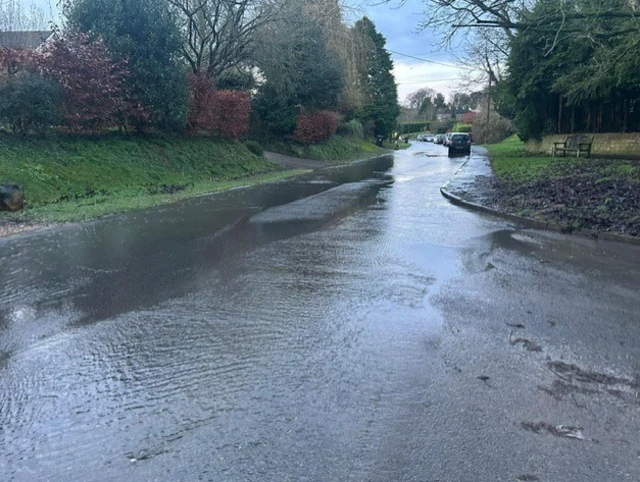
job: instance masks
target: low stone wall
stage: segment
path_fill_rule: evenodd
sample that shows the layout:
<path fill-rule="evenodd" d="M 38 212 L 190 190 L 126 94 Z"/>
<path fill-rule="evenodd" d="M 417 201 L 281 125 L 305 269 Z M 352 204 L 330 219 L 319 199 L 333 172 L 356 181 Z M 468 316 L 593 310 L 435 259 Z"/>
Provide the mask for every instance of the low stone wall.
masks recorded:
<path fill-rule="evenodd" d="M 592 156 L 597 157 L 605 157 L 635 159 L 640 159 L 640 133 L 598 133 L 593 135 Z M 545 135 L 542 140 L 528 140 L 526 149 L 530 152 L 552 154 L 553 142 L 561 142 L 565 140 L 566 135 Z"/>

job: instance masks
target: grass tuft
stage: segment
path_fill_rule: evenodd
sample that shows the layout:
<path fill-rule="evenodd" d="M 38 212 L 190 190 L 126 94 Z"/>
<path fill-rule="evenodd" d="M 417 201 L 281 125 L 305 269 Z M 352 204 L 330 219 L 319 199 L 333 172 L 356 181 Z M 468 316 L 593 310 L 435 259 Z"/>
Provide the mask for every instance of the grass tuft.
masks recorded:
<path fill-rule="evenodd" d="M 330 138 L 318 144 L 306 145 L 290 141 L 275 140 L 273 139 L 261 141 L 267 150 L 291 156 L 302 158 L 326 161 L 330 163 L 343 163 L 350 162 L 379 154 L 387 153 L 393 147 L 390 143 L 383 148 L 379 148 L 373 143 L 354 136 L 345 136 L 335 135 Z"/>
<path fill-rule="evenodd" d="M 148 207 L 233 187 L 298 175 L 301 171 L 281 171 L 279 167 L 254 154 L 242 142 L 221 140 L 203 136 L 186 136 L 162 134 L 148 136 L 114 134 L 100 136 L 59 136 L 51 138 L 18 137 L 0 133 L 0 184 L 17 183 L 23 186 L 26 200 L 26 210 L 16 214 L 0 213 L 0 221 L 17 217 L 37 222 L 58 222 L 90 219 L 113 213 Z"/>

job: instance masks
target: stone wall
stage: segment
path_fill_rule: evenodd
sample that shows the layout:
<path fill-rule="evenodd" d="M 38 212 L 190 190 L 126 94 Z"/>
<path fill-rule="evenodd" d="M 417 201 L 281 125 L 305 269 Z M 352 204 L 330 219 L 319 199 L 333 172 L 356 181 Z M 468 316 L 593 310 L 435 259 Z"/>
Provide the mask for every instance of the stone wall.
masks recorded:
<path fill-rule="evenodd" d="M 640 159 L 640 133 L 599 133 L 593 134 L 592 157 L 608 157 L 621 158 Z M 528 140 L 526 149 L 530 152 L 551 154 L 554 142 L 563 142 L 567 135 L 551 135 L 544 136 L 542 140 Z"/>

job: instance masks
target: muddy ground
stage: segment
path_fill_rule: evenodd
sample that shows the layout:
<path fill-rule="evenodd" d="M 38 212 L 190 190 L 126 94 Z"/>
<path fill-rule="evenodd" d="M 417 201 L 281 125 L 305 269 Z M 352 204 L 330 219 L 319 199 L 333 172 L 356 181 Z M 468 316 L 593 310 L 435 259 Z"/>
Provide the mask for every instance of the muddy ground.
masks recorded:
<path fill-rule="evenodd" d="M 526 181 L 507 178 L 503 179 L 486 177 L 477 179 L 490 193 L 487 200 L 492 207 L 525 216 L 538 218 L 556 222 L 566 227 L 568 231 L 579 229 L 589 229 L 597 231 L 616 232 L 634 236 L 640 236 L 640 177 L 636 172 L 616 173 L 611 164 L 617 161 L 605 160 L 591 160 L 580 164 L 572 163 L 560 167 L 551 174 L 543 175 L 536 179 Z"/>
<path fill-rule="evenodd" d="M 7 236 L 32 229 L 33 229 L 39 226 L 24 220 L 0 220 L 0 237 Z"/>

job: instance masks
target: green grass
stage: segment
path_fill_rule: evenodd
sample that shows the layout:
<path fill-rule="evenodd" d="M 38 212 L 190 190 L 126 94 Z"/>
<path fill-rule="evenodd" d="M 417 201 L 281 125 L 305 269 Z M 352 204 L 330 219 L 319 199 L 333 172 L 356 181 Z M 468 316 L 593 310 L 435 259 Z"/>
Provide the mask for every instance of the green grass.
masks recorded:
<path fill-rule="evenodd" d="M 326 141 L 316 144 L 306 146 L 298 143 L 279 140 L 271 140 L 261 141 L 265 148 L 267 150 L 291 156 L 309 159 L 322 160 L 331 163 L 345 163 L 389 152 L 389 149 L 393 149 L 393 145 L 389 143 L 383 148 L 377 147 L 374 143 L 355 137 L 349 137 L 334 135 Z"/>
<path fill-rule="evenodd" d="M 497 144 L 490 144 L 485 146 L 490 152 L 492 155 L 499 156 L 505 156 L 520 155 L 524 156 L 528 155 L 525 143 L 519 139 L 517 135 L 514 134 Z"/>
<path fill-rule="evenodd" d="M 487 145 L 485 146 L 489 152 L 495 174 L 502 179 L 509 179 L 517 181 L 531 181 L 552 173 L 556 171 L 560 163 L 568 164 L 574 161 L 572 159 L 547 157 L 537 155 L 537 157 L 526 151 L 525 143 L 523 142 L 514 134 L 500 143 Z"/>
<path fill-rule="evenodd" d="M 302 171 L 281 171 L 265 159 L 254 155 L 241 142 L 216 140 L 202 136 L 157 135 L 149 136 L 127 136 L 116 134 L 97 137 L 61 136 L 46 139 L 22 138 L 0 133 L 0 183 L 17 183 L 23 185 L 27 203 L 25 211 L 14 215 L 0 213 L 0 217 L 18 217 L 40 222 L 74 221 L 94 218 L 113 213 L 148 207 L 233 187 L 298 175 Z"/>
<path fill-rule="evenodd" d="M 578 159 L 535 155 L 527 151 L 524 143 L 515 134 L 499 143 L 484 146 L 488 149 L 495 174 L 501 179 L 522 182 L 535 181 L 544 177 L 557 178 L 584 171 L 586 169 L 597 170 L 598 176 L 592 182 L 601 183 L 619 179 L 640 179 L 640 165 L 637 161 L 611 160 L 604 162 L 602 160 L 583 158 Z"/>
<path fill-rule="evenodd" d="M 153 194 L 135 189 L 125 189 L 109 195 L 99 194 L 86 199 L 73 200 L 44 205 L 28 209 L 22 213 L 12 214 L 8 216 L 46 224 L 81 221 L 99 218 L 106 215 L 142 209 L 234 188 L 275 181 L 297 176 L 310 172 L 310 170 L 297 169 L 293 170 L 275 171 L 234 180 L 220 181 L 198 181 L 181 191 L 171 194 Z"/>

